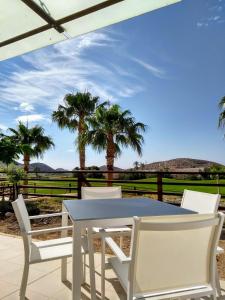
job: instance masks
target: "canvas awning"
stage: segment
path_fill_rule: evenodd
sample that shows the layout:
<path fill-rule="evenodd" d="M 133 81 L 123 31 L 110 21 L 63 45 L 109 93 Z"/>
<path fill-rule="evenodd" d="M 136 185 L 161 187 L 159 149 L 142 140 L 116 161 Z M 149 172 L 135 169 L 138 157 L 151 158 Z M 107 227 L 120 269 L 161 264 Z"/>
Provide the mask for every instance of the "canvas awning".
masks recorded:
<path fill-rule="evenodd" d="M 0 61 L 12 57 L 70 38 L 122 21 L 145 13 L 180 1 L 181 0 L 107 0 L 103 1 L 95 0 L 0 0 L 0 6 L 1 10 L 0 19 Z"/>

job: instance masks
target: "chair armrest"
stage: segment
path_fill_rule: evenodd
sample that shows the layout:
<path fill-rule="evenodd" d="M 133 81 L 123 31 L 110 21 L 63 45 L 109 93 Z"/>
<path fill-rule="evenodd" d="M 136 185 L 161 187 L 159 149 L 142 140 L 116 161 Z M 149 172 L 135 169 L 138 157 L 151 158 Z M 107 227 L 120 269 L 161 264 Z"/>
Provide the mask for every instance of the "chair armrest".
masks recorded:
<path fill-rule="evenodd" d="M 73 228 L 73 226 L 64 226 L 62 227 L 57 227 L 44 229 L 36 230 L 32 230 L 27 232 L 28 235 L 33 235 L 31 236 L 36 235 L 43 234 L 47 233 L 60 231 L 67 230 L 72 230 Z"/>
<path fill-rule="evenodd" d="M 106 243 L 111 249 L 118 258 L 121 263 L 124 264 L 122 263 L 127 263 L 131 261 L 131 258 L 126 256 L 119 246 L 116 244 L 114 240 L 110 237 L 105 237 L 104 239 Z"/>
<path fill-rule="evenodd" d="M 29 216 L 29 219 L 32 219 L 30 220 L 35 219 L 43 218 L 56 217 L 61 216 L 66 214 L 67 215 L 69 214 L 66 212 L 58 212 L 60 213 L 55 213 L 40 215 Z"/>

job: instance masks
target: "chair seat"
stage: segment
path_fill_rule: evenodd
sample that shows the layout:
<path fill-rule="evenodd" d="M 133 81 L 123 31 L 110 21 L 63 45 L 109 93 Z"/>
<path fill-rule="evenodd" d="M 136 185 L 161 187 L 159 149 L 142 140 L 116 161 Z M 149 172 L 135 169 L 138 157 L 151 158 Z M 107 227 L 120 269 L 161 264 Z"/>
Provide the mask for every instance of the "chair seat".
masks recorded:
<path fill-rule="evenodd" d="M 118 235 L 126 235 L 124 234 L 129 235 L 132 231 L 133 230 L 129 227 L 126 226 L 122 227 L 113 227 L 103 228 L 97 227 L 93 227 L 93 232 L 96 233 L 100 233 L 104 231 L 105 232 L 110 234 L 111 235 L 115 234 Z"/>
<path fill-rule="evenodd" d="M 72 256 L 72 237 L 67 237 L 65 238 L 61 238 L 42 241 L 32 241 L 31 248 L 30 263 L 34 263 L 44 261 L 52 260 L 60 258 L 68 257 Z M 88 246 L 86 237 L 82 237 L 82 254 L 87 253 L 88 251 Z"/>
<path fill-rule="evenodd" d="M 121 284 L 125 291 L 127 291 L 128 280 L 128 276 L 129 262 L 125 263 L 122 264 L 117 257 L 111 257 L 107 259 L 109 260 L 108 261 L 111 265 L 114 271 L 119 279 Z"/>
<path fill-rule="evenodd" d="M 224 253 L 224 249 L 223 248 L 218 246 L 216 252 L 217 255 Z"/>
<path fill-rule="evenodd" d="M 127 292 L 128 284 L 128 282 L 129 262 L 125 263 L 122 264 L 117 257 L 112 257 L 108 259 L 108 260 L 117 276 L 118 277 L 121 284 L 125 291 Z M 191 295 L 193 292 L 193 290 L 197 290 L 199 293 L 199 295 L 203 295 L 213 290 L 211 286 L 206 284 L 207 285 L 201 285 L 191 286 L 190 289 L 186 288 L 187 289 L 174 289 L 172 292 L 170 289 L 169 293 L 171 298 L 178 298 L 184 296 Z M 168 291 L 165 290 L 165 292 L 161 291 L 158 292 L 156 291 L 147 294 L 145 298 L 139 298 L 138 296 L 134 298 L 137 299 L 150 299 L 154 300 L 163 299 L 168 299 Z"/>

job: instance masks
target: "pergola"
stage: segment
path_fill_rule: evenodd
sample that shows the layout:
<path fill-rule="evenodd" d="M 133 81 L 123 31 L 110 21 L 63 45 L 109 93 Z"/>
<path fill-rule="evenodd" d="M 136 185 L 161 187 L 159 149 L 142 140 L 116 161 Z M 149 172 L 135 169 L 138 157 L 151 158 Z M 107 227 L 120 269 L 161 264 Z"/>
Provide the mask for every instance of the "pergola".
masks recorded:
<path fill-rule="evenodd" d="M 0 18 L 0 60 L 4 60 L 19 55 L 68 39 L 99 29 L 104 27 L 148 12 L 181 1 L 179 0 L 107 0 L 103 1 L 95 0 L 0 0 L 1 13 Z"/>

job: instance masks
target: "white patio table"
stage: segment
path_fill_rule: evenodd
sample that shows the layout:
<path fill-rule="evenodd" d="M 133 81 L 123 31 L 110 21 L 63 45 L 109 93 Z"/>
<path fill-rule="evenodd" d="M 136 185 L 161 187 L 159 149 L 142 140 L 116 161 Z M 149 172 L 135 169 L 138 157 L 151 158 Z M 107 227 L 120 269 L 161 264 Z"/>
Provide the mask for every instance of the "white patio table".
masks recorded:
<path fill-rule="evenodd" d="M 72 300 L 81 300 L 82 267 L 81 244 L 81 233 L 86 227 L 91 235 L 92 227 L 104 227 L 132 225 L 133 216 L 155 216 L 172 215 L 193 214 L 195 212 L 173 205 L 147 198 L 123 198 L 119 199 L 115 199 L 87 200 L 83 201 L 75 200 L 64 200 L 63 203 L 64 209 L 68 212 L 73 224 L 73 247 L 72 270 Z M 94 266 L 93 246 L 91 242 L 89 245 L 89 261 L 90 271 Z M 96 300 L 95 283 L 94 275 L 91 278 L 91 290 L 92 300 Z M 61 267 L 65 267 L 66 261 L 64 260 Z"/>

